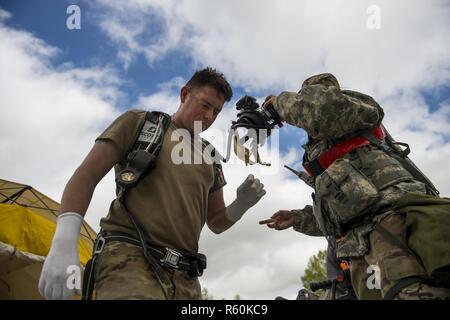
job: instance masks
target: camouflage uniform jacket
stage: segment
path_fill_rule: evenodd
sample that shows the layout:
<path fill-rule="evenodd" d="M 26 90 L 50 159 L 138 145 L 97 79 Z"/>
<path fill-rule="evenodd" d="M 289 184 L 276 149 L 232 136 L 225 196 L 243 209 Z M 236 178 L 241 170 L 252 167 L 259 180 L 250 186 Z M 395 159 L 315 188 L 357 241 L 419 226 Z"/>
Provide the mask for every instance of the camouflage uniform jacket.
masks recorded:
<path fill-rule="evenodd" d="M 299 209 L 291 210 L 294 218 L 294 222 L 293 229 L 298 232 L 311 236 L 324 236 L 324 233 L 320 229 L 313 213 L 313 207 L 310 205 L 306 205 L 303 209 Z"/>
<path fill-rule="evenodd" d="M 318 227 L 325 235 L 343 236 L 338 244 L 337 253 L 338 257 L 364 255 L 368 249 L 367 237 L 380 214 L 388 210 L 395 201 L 408 192 L 426 192 L 424 184 L 413 179 L 410 173 L 396 160 L 375 145 L 371 145 L 359 148 L 337 160 L 321 174 L 315 177 L 314 184 L 315 193 L 313 213 Z M 322 154 L 335 144 L 359 135 L 381 124 L 384 115 L 383 110 L 372 97 L 355 91 L 341 90 L 338 82 L 332 74 L 321 74 L 306 79 L 299 92 L 282 92 L 276 99 L 274 107 L 287 123 L 303 129 L 308 133 L 308 142 L 303 146 L 305 150 L 304 161 L 310 161 Z M 297 213 L 297 226 L 300 226 L 299 219 L 306 219 L 311 216 L 304 215 L 300 218 Z M 308 222 L 304 220 L 303 227 Z M 312 229 L 306 232 L 317 231 Z M 360 221 L 356 225 L 355 220 Z"/>

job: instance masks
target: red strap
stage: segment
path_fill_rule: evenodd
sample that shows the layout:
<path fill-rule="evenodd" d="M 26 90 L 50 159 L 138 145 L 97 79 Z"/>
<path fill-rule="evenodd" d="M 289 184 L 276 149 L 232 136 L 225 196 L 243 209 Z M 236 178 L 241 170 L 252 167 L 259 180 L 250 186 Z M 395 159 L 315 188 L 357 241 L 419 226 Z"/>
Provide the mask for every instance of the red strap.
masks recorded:
<path fill-rule="evenodd" d="M 346 154 L 356 149 L 370 144 L 369 140 L 362 136 L 358 136 L 353 138 L 352 138 L 336 144 L 327 151 L 314 160 L 313 161 L 317 161 L 320 166 L 324 171 L 330 166 L 338 159 L 342 158 Z M 372 134 L 378 139 L 382 140 L 385 136 L 384 132 L 381 127 L 377 127 L 372 129 Z M 304 165 L 305 169 L 310 176 L 316 176 L 311 168 L 312 161 L 305 164 Z"/>
<path fill-rule="evenodd" d="M 385 133 L 381 125 L 379 126 L 381 127 L 376 127 L 372 129 L 372 134 L 377 138 L 380 140 L 383 140 L 385 137 Z"/>

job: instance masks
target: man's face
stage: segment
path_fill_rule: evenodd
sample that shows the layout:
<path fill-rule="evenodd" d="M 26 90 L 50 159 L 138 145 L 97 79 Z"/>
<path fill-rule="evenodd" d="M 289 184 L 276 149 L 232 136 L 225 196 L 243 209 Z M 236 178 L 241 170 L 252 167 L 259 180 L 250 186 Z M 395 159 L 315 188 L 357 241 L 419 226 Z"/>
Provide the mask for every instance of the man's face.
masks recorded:
<path fill-rule="evenodd" d="M 209 128 L 215 120 L 217 116 L 223 108 L 224 100 L 224 96 L 211 86 L 205 86 L 191 89 L 184 87 L 181 90 L 180 97 L 181 101 L 180 108 L 180 119 L 181 125 L 193 133 L 194 130 L 194 121 L 202 121 L 202 131 L 203 131 Z"/>

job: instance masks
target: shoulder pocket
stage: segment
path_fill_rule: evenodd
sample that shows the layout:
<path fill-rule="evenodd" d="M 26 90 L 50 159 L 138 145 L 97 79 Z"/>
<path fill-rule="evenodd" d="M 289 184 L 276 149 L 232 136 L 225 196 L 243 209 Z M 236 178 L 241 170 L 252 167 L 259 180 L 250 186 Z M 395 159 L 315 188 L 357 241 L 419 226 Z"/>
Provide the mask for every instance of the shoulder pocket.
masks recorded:
<path fill-rule="evenodd" d="M 338 159 L 324 172 L 316 178 L 316 187 L 317 191 L 322 197 L 336 213 L 336 218 L 339 219 L 338 223 L 345 223 L 358 216 L 365 214 L 374 209 L 381 196 L 378 190 L 370 180 L 358 169 L 351 164 L 349 160 L 345 159 Z"/>

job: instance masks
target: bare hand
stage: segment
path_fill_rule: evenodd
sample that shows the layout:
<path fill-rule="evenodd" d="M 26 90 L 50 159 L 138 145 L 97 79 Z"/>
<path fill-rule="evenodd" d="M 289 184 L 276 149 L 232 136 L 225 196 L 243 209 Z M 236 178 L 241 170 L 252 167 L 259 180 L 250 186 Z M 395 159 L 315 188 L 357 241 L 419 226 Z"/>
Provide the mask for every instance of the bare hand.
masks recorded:
<path fill-rule="evenodd" d="M 271 105 L 273 106 L 275 104 L 277 97 L 277 96 L 272 95 L 268 95 L 265 99 L 264 103 L 262 105 L 263 108 L 266 108 Z"/>
<path fill-rule="evenodd" d="M 271 95 L 270 95 L 266 97 L 264 102 L 262 105 L 263 108 L 267 110 L 267 109 L 271 107 L 275 110 L 275 105 L 277 100 L 277 96 Z M 277 112 L 281 121 L 281 122 L 285 122 L 284 116 L 283 118 L 278 112 Z"/>
<path fill-rule="evenodd" d="M 294 217 L 290 210 L 280 210 L 272 215 L 270 218 L 265 220 L 259 221 L 259 224 L 265 224 L 270 228 L 277 230 L 283 230 L 292 227 L 294 223 Z"/>

